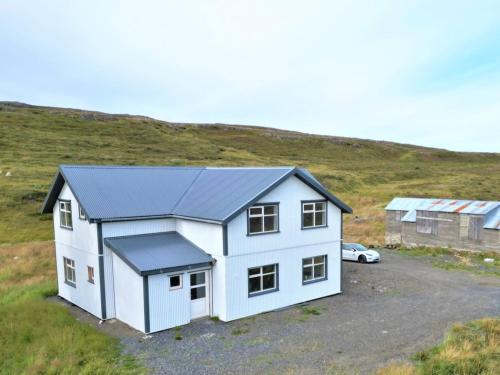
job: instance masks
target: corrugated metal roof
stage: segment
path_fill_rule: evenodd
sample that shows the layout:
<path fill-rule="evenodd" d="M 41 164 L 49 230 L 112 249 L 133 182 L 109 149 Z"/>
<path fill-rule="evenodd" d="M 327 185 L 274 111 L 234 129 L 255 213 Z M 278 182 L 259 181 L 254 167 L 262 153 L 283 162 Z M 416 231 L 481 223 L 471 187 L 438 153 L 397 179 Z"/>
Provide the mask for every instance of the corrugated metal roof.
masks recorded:
<path fill-rule="evenodd" d="M 90 220 L 112 220 L 145 217 L 180 216 L 225 223 L 286 178 L 294 174 L 346 212 L 353 212 L 350 208 L 334 196 L 307 172 L 293 167 L 216 168 L 200 167 L 172 167 L 92 166 L 62 165 L 42 208 L 43 213 L 52 212 L 52 208 L 65 181 L 69 186 Z"/>
<path fill-rule="evenodd" d="M 488 219 L 490 215 L 489 214 L 500 208 L 500 201 L 484 201 L 462 200 L 427 198 L 406 198 L 396 197 L 384 208 L 387 210 L 393 210 L 410 211 L 400 220 L 412 222 L 416 220 L 416 210 L 453 213 L 458 213 L 476 215 L 486 215 L 484 228 L 487 228 L 486 223 L 492 227 L 494 219 Z"/>
<path fill-rule="evenodd" d="M 496 229 L 500 230 L 500 206 L 494 210 L 488 213 L 485 218 L 485 222 L 483 228 L 488 229 Z"/>
<path fill-rule="evenodd" d="M 105 238 L 104 243 L 135 271 L 140 275 L 145 275 L 177 271 L 201 267 L 210 265 L 213 260 L 213 258 L 177 232 L 166 232 L 160 233 L 136 235 L 110 238 Z"/>

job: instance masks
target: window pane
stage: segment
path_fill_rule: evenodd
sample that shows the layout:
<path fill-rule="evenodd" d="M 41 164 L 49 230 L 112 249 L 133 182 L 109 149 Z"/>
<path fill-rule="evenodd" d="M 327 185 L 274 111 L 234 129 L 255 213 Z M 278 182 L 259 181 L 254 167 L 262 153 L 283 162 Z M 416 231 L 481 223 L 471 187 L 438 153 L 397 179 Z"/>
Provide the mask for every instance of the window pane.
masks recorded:
<path fill-rule="evenodd" d="M 269 266 L 264 266 L 263 269 L 263 273 L 267 273 L 274 272 L 275 270 L 275 265 L 267 265 Z"/>
<path fill-rule="evenodd" d="M 318 257 L 314 257 L 314 261 L 316 264 L 319 263 L 323 263 L 324 261 L 324 256 L 316 256 Z"/>
<path fill-rule="evenodd" d="M 270 206 L 264 206 L 264 214 L 275 214 L 276 212 L 276 206 L 272 205 L 268 205 Z"/>
<path fill-rule="evenodd" d="M 171 276 L 170 279 L 170 287 L 173 288 L 178 287 L 182 284 L 181 283 L 180 275 L 175 275 L 177 276 Z"/>
<path fill-rule="evenodd" d="M 191 286 L 203 284 L 205 283 L 205 272 L 200 272 L 202 273 L 194 273 L 190 275 L 190 278 Z"/>
<path fill-rule="evenodd" d="M 262 222 L 263 218 L 261 217 L 251 217 L 250 220 L 250 233 L 258 233 L 262 232 Z"/>
<path fill-rule="evenodd" d="M 277 216 L 267 216 L 265 217 L 264 218 L 264 231 L 273 231 L 277 230 L 277 225 L 276 220 L 277 222 Z"/>
<path fill-rule="evenodd" d="M 318 226 L 325 225 L 325 212 L 316 212 L 315 215 L 315 221 L 316 219 L 315 225 Z"/>
<path fill-rule="evenodd" d="M 191 300 L 199 299 L 200 298 L 204 298 L 206 295 L 206 287 L 204 286 L 200 287 L 192 288 L 191 291 Z"/>
<path fill-rule="evenodd" d="M 68 227 L 72 227 L 72 217 L 70 212 L 65 215 L 67 215 L 66 218 L 66 224 Z"/>
<path fill-rule="evenodd" d="M 269 274 L 271 275 L 267 275 L 263 276 L 263 290 L 269 289 L 273 289 L 275 286 L 274 282 L 275 278 L 275 274 Z"/>
<path fill-rule="evenodd" d="M 249 293 L 261 291 L 260 290 L 260 284 L 261 278 L 259 277 L 249 278 Z"/>
<path fill-rule="evenodd" d="M 312 267 L 304 267 L 303 270 L 303 281 L 306 281 L 312 279 L 313 277 L 312 273 L 313 271 Z"/>
<path fill-rule="evenodd" d="M 253 275 L 260 274 L 260 269 L 261 271 L 260 267 L 256 268 L 249 269 L 249 275 Z"/>
<path fill-rule="evenodd" d="M 316 265 L 318 266 L 314 266 L 314 278 L 319 278 L 324 277 L 324 265 Z"/>
<path fill-rule="evenodd" d="M 305 227 L 309 227 L 313 226 L 313 213 L 304 213 L 303 216 L 303 226 Z"/>
<path fill-rule="evenodd" d="M 253 215 L 261 215 L 262 213 L 262 207 L 253 207 L 251 208 L 250 209 L 250 214 Z"/>
<path fill-rule="evenodd" d="M 303 259 L 303 265 L 307 265 L 312 264 L 312 258 L 305 258 L 307 259 Z"/>
<path fill-rule="evenodd" d="M 325 208 L 325 202 L 317 202 L 319 203 L 315 203 L 315 207 L 316 211 L 324 210 Z"/>
<path fill-rule="evenodd" d="M 303 210 L 306 211 L 312 211 L 314 208 L 314 204 L 310 203 L 312 204 L 304 204 L 303 206 Z"/>

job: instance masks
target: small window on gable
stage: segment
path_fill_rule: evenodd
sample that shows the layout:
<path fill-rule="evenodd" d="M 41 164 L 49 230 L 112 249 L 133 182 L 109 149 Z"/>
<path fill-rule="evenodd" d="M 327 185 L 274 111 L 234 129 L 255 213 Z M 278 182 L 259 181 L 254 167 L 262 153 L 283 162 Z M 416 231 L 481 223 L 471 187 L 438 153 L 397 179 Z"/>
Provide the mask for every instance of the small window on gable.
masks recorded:
<path fill-rule="evenodd" d="M 248 213 L 248 235 L 256 234 L 278 232 L 278 204 L 263 204 L 261 205 L 256 205 L 249 208 Z"/>
<path fill-rule="evenodd" d="M 94 267 L 90 266 L 87 266 L 88 280 L 88 282 L 94 284 Z"/>
<path fill-rule="evenodd" d="M 79 219 L 84 220 L 86 220 L 86 216 L 84 211 L 80 205 L 79 206 Z"/>
<path fill-rule="evenodd" d="M 305 229 L 307 228 L 324 227 L 327 225 L 327 214 L 326 216 L 327 205 L 326 201 L 317 201 L 315 202 L 302 202 L 302 228 Z"/>
<path fill-rule="evenodd" d="M 72 217 L 71 202 L 69 201 L 59 201 L 60 224 L 60 227 L 68 229 L 72 229 Z"/>
<path fill-rule="evenodd" d="M 169 277 L 170 290 L 182 289 L 182 275 L 174 275 Z"/>

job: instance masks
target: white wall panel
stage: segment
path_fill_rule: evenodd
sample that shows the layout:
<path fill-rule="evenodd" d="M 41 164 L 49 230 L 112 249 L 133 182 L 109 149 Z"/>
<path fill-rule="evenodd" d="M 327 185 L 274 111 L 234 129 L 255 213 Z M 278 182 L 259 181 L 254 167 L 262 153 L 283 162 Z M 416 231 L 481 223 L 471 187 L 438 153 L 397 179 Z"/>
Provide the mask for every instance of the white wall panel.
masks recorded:
<path fill-rule="evenodd" d="M 149 275 L 149 293 L 150 315 L 150 332 L 155 332 L 186 324 L 190 322 L 190 292 L 189 273 L 183 273 L 183 288 L 169 291 L 169 279 L 167 274 Z"/>
<path fill-rule="evenodd" d="M 292 250 L 282 250 L 236 256 L 226 258 L 226 278 L 227 308 L 225 320 L 233 320 L 314 299 L 340 293 L 340 245 L 337 241 L 321 245 L 306 246 Z M 279 291 L 252 297 L 248 297 L 248 268 L 265 265 L 279 263 Z M 302 285 L 302 258 L 316 256 L 325 254 L 328 256 L 328 278 L 324 281 Z"/>
<path fill-rule="evenodd" d="M 130 326 L 140 331 L 144 332 L 145 326 L 144 319 L 143 278 L 136 273 L 117 256 L 112 253 L 112 260 L 114 272 L 114 297 L 116 312 L 116 318 L 124 322 Z"/>
<path fill-rule="evenodd" d="M 223 255 L 223 243 L 222 226 L 218 224 L 214 224 L 201 222 L 191 221 L 183 219 L 176 219 L 176 226 L 175 230 L 206 252 L 212 255 Z"/>
<path fill-rule="evenodd" d="M 222 256 L 214 256 L 216 262 L 212 269 L 212 284 L 213 288 L 212 293 L 213 293 L 212 300 L 213 304 L 212 309 L 212 315 L 215 316 L 224 321 L 226 320 L 226 257 Z"/>
<path fill-rule="evenodd" d="M 110 237 L 115 237 L 133 235 L 151 233 L 155 233 L 171 231 L 175 231 L 175 219 L 168 218 L 166 219 L 140 220 L 113 222 L 107 222 L 102 224 L 102 232 L 103 238 Z"/>

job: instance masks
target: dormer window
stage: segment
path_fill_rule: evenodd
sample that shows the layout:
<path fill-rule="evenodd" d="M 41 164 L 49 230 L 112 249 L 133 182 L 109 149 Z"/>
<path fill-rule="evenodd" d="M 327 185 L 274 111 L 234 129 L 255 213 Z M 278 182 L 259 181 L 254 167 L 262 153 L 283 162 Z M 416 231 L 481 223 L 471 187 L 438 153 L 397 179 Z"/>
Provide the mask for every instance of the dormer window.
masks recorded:
<path fill-rule="evenodd" d="M 248 235 L 262 234 L 269 233 L 277 232 L 279 229 L 279 207 L 277 203 L 267 203 L 265 204 L 260 204 L 253 206 L 248 209 Z"/>
<path fill-rule="evenodd" d="M 66 201 L 61 200 L 59 203 L 60 225 L 61 228 L 70 229 L 72 229 L 72 218 L 71 201 Z"/>

